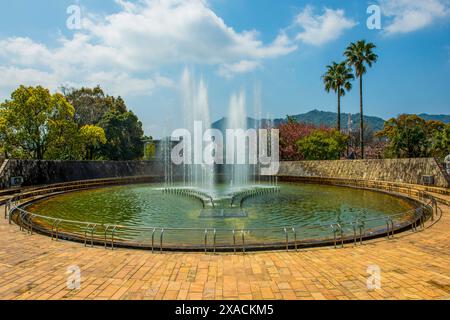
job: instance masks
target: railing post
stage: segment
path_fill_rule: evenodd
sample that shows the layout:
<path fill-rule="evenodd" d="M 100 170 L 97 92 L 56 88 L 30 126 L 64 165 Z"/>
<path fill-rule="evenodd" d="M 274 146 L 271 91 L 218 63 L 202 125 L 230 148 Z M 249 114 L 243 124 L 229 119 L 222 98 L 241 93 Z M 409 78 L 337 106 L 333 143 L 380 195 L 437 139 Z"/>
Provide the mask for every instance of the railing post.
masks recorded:
<path fill-rule="evenodd" d="M 59 229 L 59 225 L 61 221 L 62 220 L 58 220 L 57 224 L 56 225 L 56 239 L 55 237 L 56 241 L 58 241 Z"/>
<path fill-rule="evenodd" d="M 13 211 L 11 210 L 11 206 L 12 204 L 10 200 L 8 203 L 8 222 L 11 226 L 12 222 L 12 215 Z"/>
<path fill-rule="evenodd" d="M 156 230 L 156 228 L 154 228 L 152 232 L 152 246 L 151 248 L 153 254 L 154 251 L 154 238 Z"/>
<path fill-rule="evenodd" d="M 107 225 L 105 226 L 104 237 L 104 247 L 106 250 L 107 246 L 107 232 L 109 228 L 109 225 Z"/>
<path fill-rule="evenodd" d="M 208 231 L 209 230 L 205 229 L 204 242 L 204 249 L 206 255 L 207 252 L 207 239 Z"/>
<path fill-rule="evenodd" d="M 91 249 L 94 245 L 94 240 L 93 242 L 94 238 L 93 240 L 94 236 L 94 233 L 96 229 L 97 225 L 95 223 L 91 231 Z"/>
<path fill-rule="evenodd" d="M 87 232 L 89 228 L 90 225 L 88 224 L 86 227 L 84 234 L 84 245 L 86 248 L 87 244 Z"/>
<path fill-rule="evenodd" d="M 294 234 L 294 239 L 295 251 L 298 252 L 297 239 L 296 229 L 293 227 L 292 226 L 292 230 Z"/>
<path fill-rule="evenodd" d="M 364 244 L 363 243 L 363 230 L 364 228 L 362 224 L 361 223 L 359 227 L 360 233 L 360 245 Z"/>
<path fill-rule="evenodd" d="M 245 250 L 245 233 L 243 229 L 242 231 L 242 239 L 243 251 L 244 255 L 246 251 Z"/>
<path fill-rule="evenodd" d="M 214 229 L 213 238 L 213 251 L 215 255 L 216 252 L 216 229 Z"/>
<path fill-rule="evenodd" d="M 438 208 L 436 199 L 433 196 L 432 201 L 432 221 L 434 221 L 434 216 L 436 215 L 437 217 L 438 212 Z"/>
<path fill-rule="evenodd" d="M 332 225 L 331 226 L 332 230 L 333 230 L 334 240 L 334 247 L 336 250 L 337 246 L 336 233 L 335 227 Z"/>
<path fill-rule="evenodd" d="M 233 236 L 233 244 L 234 252 L 236 255 L 236 238 L 235 231 L 233 228 L 232 232 Z"/>
<path fill-rule="evenodd" d="M 386 227 L 387 236 L 388 241 L 390 238 L 390 229 L 389 220 L 387 219 L 385 220 L 387 228 Z"/>
<path fill-rule="evenodd" d="M 111 250 L 114 250 L 114 236 L 116 228 L 116 226 L 115 226 L 112 231 L 111 236 Z"/>
<path fill-rule="evenodd" d="M 289 250 L 288 239 L 288 235 L 287 230 L 285 227 L 284 230 L 285 234 L 286 248 L 287 253 Z"/>
<path fill-rule="evenodd" d="M 163 248 L 163 242 L 164 228 L 161 229 L 160 242 L 160 251 L 162 254 Z"/>
<path fill-rule="evenodd" d="M 33 223 L 32 218 L 33 220 L 33 215 L 30 215 L 29 221 L 30 227 L 30 235 L 33 235 Z"/>

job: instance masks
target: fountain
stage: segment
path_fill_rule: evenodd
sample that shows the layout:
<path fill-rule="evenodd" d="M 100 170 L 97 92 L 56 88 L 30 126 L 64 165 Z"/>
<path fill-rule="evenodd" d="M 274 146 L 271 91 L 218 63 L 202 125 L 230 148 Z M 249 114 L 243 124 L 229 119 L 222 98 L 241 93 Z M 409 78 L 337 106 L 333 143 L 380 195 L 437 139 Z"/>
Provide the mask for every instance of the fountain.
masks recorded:
<path fill-rule="evenodd" d="M 183 145 L 182 153 L 187 153 L 191 160 L 186 162 L 186 157 L 182 165 L 183 171 L 182 186 L 175 185 L 171 153 L 171 141 L 164 141 L 165 185 L 163 192 L 177 195 L 197 198 L 204 205 L 200 217 L 244 217 L 248 215 L 242 209 L 242 203 L 248 198 L 266 194 L 277 194 L 278 190 L 276 186 L 271 185 L 255 184 L 255 177 L 259 175 L 258 166 L 251 162 L 251 156 L 256 157 L 258 150 L 250 149 L 250 139 L 254 139 L 253 145 L 257 145 L 257 130 L 253 131 L 251 135 L 247 136 L 247 125 L 246 96 L 243 90 L 230 96 L 229 112 L 226 124 L 226 132 L 222 132 L 222 136 L 226 136 L 226 144 L 229 149 L 224 150 L 226 154 L 225 175 L 220 178 L 224 181 L 225 188 L 217 188 L 217 180 L 216 163 L 206 164 L 204 150 L 211 151 L 215 148 L 208 149 L 214 144 L 214 139 L 202 131 L 210 131 L 211 127 L 207 87 L 201 77 L 198 82 L 187 68 L 182 75 L 182 93 L 183 99 L 185 135 L 179 139 L 189 139 L 190 147 Z M 261 112 L 260 91 L 255 89 L 255 116 L 259 116 Z M 254 129 L 259 130 L 259 122 Z"/>
<path fill-rule="evenodd" d="M 183 74 L 182 80 L 184 115 L 184 124 L 186 129 L 191 133 L 195 131 L 194 124 L 196 122 L 201 122 L 205 130 L 206 129 L 210 129 L 211 123 L 209 113 L 209 106 L 207 88 L 202 78 L 197 84 L 191 73 L 186 69 Z M 207 191 L 213 190 L 214 182 L 214 165 L 200 164 L 183 164 L 183 181 L 186 186 L 195 188 L 200 190 Z M 202 148 L 209 144 L 202 141 L 196 141 L 195 146 Z M 201 152 L 195 148 L 191 148 L 192 158 L 194 158 L 194 154 Z"/>
<path fill-rule="evenodd" d="M 390 238 L 395 230 L 402 230 L 426 217 L 434 208 L 415 204 L 405 199 L 364 189 L 351 189 L 335 186 L 306 183 L 278 183 L 275 171 L 267 170 L 267 165 L 278 164 L 278 144 L 273 142 L 273 131 L 265 130 L 273 127 L 273 122 L 265 120 L 249 125 L 244 90 L 230 96 L 227 126 L 234 135 L 226 135 L 227 141 L 240 138 L 240 143 L 226 144 L 226 164 L 204 161 L 208 156 L 221 150 L 215 146 L 224 144 L 223 134 L 206 133 L 211 127 L 207 87 L 202 79 L 197 81 L 189 71 L 185 71 L 182 80 L 185 129 L 181 129 L 162 141 L 161 148 L 164 161 L 164 184 L 154 182 L 154 176 L 135 185 L 112 186 L 94 191 L 72 192 L 57 196 L 56 200 L 45 197 L 20 212 L 21 228 L 25 225 L 53 236 L 59 233 L 68 239 L 85 240 L 90 233 L 91 242 L 113 247 L 117 245 L 160 250 L 242 251 L 281 248 L 288 250 L 303 245 L 333 244 L 356 241 L 357 231 L 360 243 L 364 237 L 382 236 L 387 231 Z M 255 91 L 255 117 L 261 118 L 260 90 Z M 259 158 L 256 166 L 249 159 L 254 152 Z M 257 135 L 249 129 L 256 128 L 265 128 Z M 243 139 L 235 130 L 246 132 Z M 272 139 L 271 144 L 257 143 Z"/>

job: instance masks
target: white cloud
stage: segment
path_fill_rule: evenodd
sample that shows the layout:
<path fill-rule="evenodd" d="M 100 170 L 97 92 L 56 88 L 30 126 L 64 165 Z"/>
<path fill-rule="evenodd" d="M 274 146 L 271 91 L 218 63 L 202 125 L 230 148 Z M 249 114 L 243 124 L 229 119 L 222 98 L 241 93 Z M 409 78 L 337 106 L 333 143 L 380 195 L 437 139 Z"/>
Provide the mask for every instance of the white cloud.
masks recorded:
<path fill-rule="evenodd" d="M 294 22 L 294 26 L 301 28 L 303 30 L 297 34 L 296 39 L 312 45 L 319 46 L 339 38 L 345 30 L 353 28 L 357 23 L 351 19 L 346 17 L 344 10 L 340 9 L 332 10 L 334 9 L 325 8 L 323 14 L 314 14 L 314 10 L 312 6 L 307 6 L 297 15 Z"/>
<path fill-rule="evenodd" d="M 47 87 L 54 88 L 58 80 L 55 75 L 50 73 L 29 68 L 24 68 L 10 67 L 0 66 L 0 97 L 9 98 L 9 95 L 13 89 L 17 87 L 17 85 L 21 84 L 34 85 L 32 86 L 41 85 Z"/>
<path fill-rule="evenodd" d="M 222 76 L 226 78 L 232 78 L 234 74 L 246 73 L 254 70 L 260 67 L 260 63 L 256 61 L 243 60 L 236 63 L 230 64 L 225 64 L 220 66 L 219 73 Z"/>
<path fill-rule="evenodd" d="M 142 0 L 138 2 L 131 2 L 124 0 L 115 0 L 123 8 L 120 12 L 101 17 L 93 14 L 84 14 L 83 19 L 83 29 L 76 32 L 71 38 L 61 37 L 55 47 L 50 47 L 29 38 L 15 37 L 0 39 L 0 67 L 16 74 L 0 84 L 14 87 L 21 83 L 26 84 L 44 83 L 54 90 L 62 84 L 70 82 L 76 85 L 91 85 L 100 84 L 115 94 L 148 94 L 157 87 L 174 85 L 171 80 L 159 74 L 161 69 L 165 66 L 192 64 L 208 65 L 217 67 L 219 74 L 228 77 L 253 70 L 265 59 L 274 58 L 288 54 L 298 48 L 282 33 L 271 43 L 265 44 L 259 38 L 259 34 L 253 30 L 238 32 L 228 25 L 210 9 L 205 0 Z M 151 75 L 146 77 L 141 74 Z"/>
<path fill-rule="evenodd" d="M 384 29 L 387 34 L 393 34 L 413 32 L 429 26 L 438 19 L 447 18 L 450 16 L 450 4 L 449 0 L 379 0 L 383 15 L 389 18 L 390 20 L 388 24 Z"/>

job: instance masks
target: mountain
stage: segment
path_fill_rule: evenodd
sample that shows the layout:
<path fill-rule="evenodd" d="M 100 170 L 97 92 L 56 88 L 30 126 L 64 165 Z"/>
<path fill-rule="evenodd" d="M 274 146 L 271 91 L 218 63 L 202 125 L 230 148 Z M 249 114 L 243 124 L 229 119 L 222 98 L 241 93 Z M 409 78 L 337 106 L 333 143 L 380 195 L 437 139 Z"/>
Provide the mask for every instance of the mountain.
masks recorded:
<path fill-rule="evenodd" d="M 333 112 L 314 110 L 307 113 L 291 116 L 293 118 L 299 122 L 302 122 L 319 126 L 335 127 L 336 123 L 337 113 Z M 377 117 L 369 116 L 364 116 L 364 120 L 367 127 L 375 131 L 382 130 L 384 125 L 385 120 L 381 118 Z M 350 114 L 351 124 L 352 129 L 359 127 L 360 116 L 358 112 L 358 114 Z M 349 114 L 345 113 L 341 113 L 341 126 L 343 130 L 348 129 L 349 119 Z M 274 123 L 281 123 L 287 120 L 285 119 L 277 119 Z"/>
<path fill-rule="evenodd" d="M 315 109 L 306 113 L 290 116 L 299 122 L 312 124 L 319 126 L 335 127 L 337 115 L 335 112 L 321 111 Z M 365 126 L 375 131 L 379 131 L 383 129 L 385 120 L 379 117 L 371 116 L 364 116 Z M 427 120 L 434 120 L 441 121 L 445 123 L 450 123 L 450 115 L 440 115 L 420 114 L 419 116 Z M 247 128 L 255 128 L 259 125 L 267 123 L 267 119 L 258 120 L 247 117 Z M 228 118 L 222 118 L 212 124 L 212 128 L 223 131 L 227 128 L 226 123 Z M 360 114 L 350 114 L 351 127 L 356 130 L 359 126 Z M 345 113 L 341 113 L 341 125 L 343 130 L 348 129 L 349 118 L 349 114 Z M 273 119 L 273 124 L 276 126 L 287 121 L 287 118 L 282 119 Z"/>
<path fill-rule="evenodd" d="M 428 121 L 430 120 L 434 120 L 443 122 L 447 124 L 450 123 L 450 115 L 443 115 L 445 114 L 438 115 L 420 114 L 418 116 Z"/>
<path fill-rule="evenodd" d="M 264 125 L 270 121 L 266 120 L 267 119 L 257 120 L 253 118 L 247 117 L 247 128 L 255 128 L 260 127 Z M 219 120 L 213 123 L 212 123 L 211 127 L 214 129 L 217 129 L 223 132 L 228 128 L 227 124 L 228 118 L 224 117 Z M 279 123 L 275 123 L 276 126 Z"/>

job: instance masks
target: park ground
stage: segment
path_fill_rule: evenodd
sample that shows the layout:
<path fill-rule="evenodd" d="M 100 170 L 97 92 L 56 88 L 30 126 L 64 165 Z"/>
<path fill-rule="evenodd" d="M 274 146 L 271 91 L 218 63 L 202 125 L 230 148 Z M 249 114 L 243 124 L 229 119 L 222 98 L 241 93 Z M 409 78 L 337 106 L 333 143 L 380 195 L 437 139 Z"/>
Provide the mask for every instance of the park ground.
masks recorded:
<path fill-rule="evenodd" d="M 179 253 L 152 253 L 148 251 L 121 249 L 113 250 L 100 247 L 85 247 L 81 244 L 61 241 L 52 241 L 49 237 L 21 232 L 17 225 L 9 225 L 7 220 L 0 219 L 0 299 L 201 299 L 290 299 L 450 299 L 450 207 L 441 205 L 441 217 L 437 220 L 428 222 L 425 230 L 414 233 L 410 231 L 397 235 L 391 240 L 384 239 L 373 240 L 357 246 L 347 245 L 343 248 L 325 248 L 301 250 L 297 252 L 278 252 L 225 254 Z M 381 271 L 381 287 L 377 289 L 367 289 L 368 266 L 378 266 Z M 81 271 L 81 286 L 78 290 L 67 288 L 68 268 L 76 265 Z"/>

